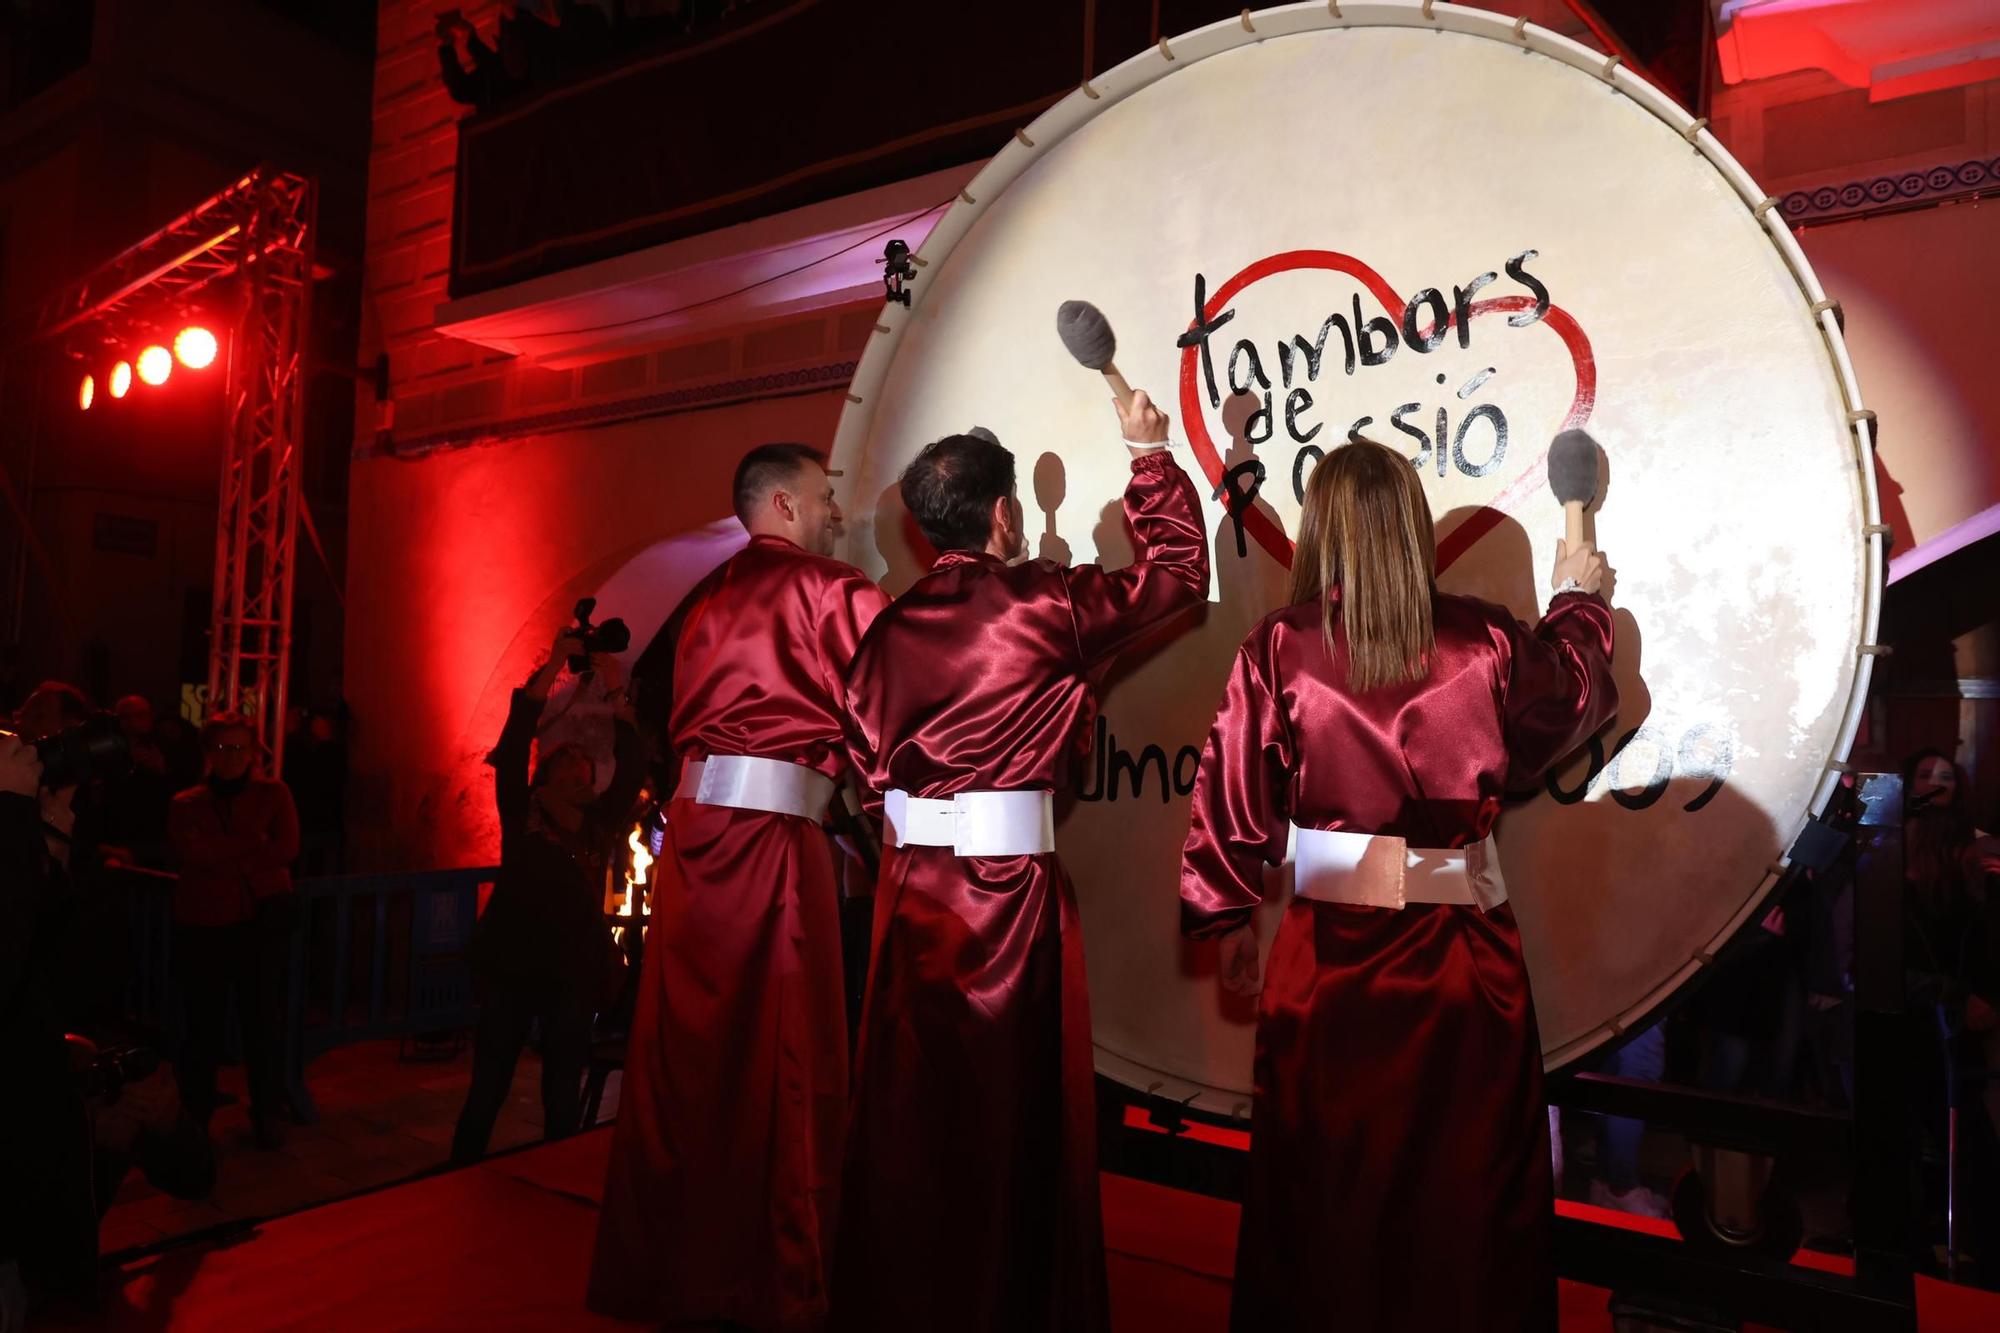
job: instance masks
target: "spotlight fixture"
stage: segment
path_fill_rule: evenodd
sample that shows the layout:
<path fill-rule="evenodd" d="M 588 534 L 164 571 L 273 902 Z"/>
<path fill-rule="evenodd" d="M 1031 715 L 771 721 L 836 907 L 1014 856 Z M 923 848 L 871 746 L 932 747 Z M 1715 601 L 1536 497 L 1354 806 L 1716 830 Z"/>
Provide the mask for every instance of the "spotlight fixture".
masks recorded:
<path fill-rule="evenodd" d="M 218 351 L 218 343 L 214 333 L 200 326 L 190 326 L 180 331 L 174 341 L 174 352 L 182 364 L 192 370 L 205 369 L 214 362 Z"/>
<path fill-rule="evenodd" d="M 130 388 L 133 374 L 132 367 L 128 361 L 120 360 L 113 367 L 110 375 L 109 386 L 111 396 L 115 399 L 121 399 L 126 396 Z"/>
<path fill-rule="evenodd" d="M 78 399 L 80 410 L 89 411 L 94 401 L 95 393 L 95 386 L 94 377 L 86 373 L 82 378 L 79 388 Z"/>
<path fill-rule="evenodd" d="M 148 386 L 157 386 L 166 382 L 172 371 L 174 358 L 164 346 L 150 345 L 143 349 L 136 360 L 139 378 Z"/>

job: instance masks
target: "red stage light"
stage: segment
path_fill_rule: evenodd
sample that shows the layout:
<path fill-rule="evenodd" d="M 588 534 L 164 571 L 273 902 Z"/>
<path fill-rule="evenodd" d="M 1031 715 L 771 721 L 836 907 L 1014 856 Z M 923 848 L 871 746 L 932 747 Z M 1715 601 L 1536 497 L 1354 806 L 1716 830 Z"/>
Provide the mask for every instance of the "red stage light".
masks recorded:
<path fill-rule="evenodd" d="M 148 385 L 157 386 L 166 382 L 172 372 L 173 358 L 165 347 L 157 345 L 145 347 L 139 355 L 137 364 L 139 378 Z"/>
<path fill-rule="evenodd" d="M 88 411 L 94 402 L 95 388 L 94 377 L 86 373 L 82 378 L 79 389 L 78 399 L 81 410 Z"/>
<path fill-rule="evenodd" d="M 174 343 L 174 352 L 183 365 L 194 370 L 204 369 L 213 363 L 218 351 L 218 343 L 214 334 L 207 329 L 197 326 L 191 326 L 182 330 L 176 337 Z"/>
<path fill-rule="evenodd" d="M 111 372 L 109 387 L 113 399 L 122 399 L 130 389 L 132 377 L 132 367 L 129 362 L 121 360 L 115 364 Z"/>

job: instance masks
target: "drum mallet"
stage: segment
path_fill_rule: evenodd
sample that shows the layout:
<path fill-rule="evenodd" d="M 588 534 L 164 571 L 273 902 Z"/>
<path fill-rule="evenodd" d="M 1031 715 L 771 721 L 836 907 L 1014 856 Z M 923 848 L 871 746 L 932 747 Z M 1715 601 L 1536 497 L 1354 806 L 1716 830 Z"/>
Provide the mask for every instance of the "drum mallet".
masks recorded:
<path fill-rule="evenodd" d="M 1566 538 L 1568 549 L 1574 552 L 1586 543 L 1584 520 L 1585 509 L 1595 500 L 1598 485 L 1600 446 L 1588 432 L 1578 427 L 1560 431 L 1551 445 L 1547 462 L 1550 487 L 1558 501 L 1564 505 L 1566 521 Z"/>
<path fill-rule="evenodd" d="M 1097 307 L 1085 301 L 1071 300 L 1061 304 L 1057 316 L 1057 332 L 1068 350 L 1083 366 L 1102 372 L 1122 408 L 1129 408 L 1134 392 L 1113 362 L 1116 348 L 1115 335 L 1107 319 Z"/>

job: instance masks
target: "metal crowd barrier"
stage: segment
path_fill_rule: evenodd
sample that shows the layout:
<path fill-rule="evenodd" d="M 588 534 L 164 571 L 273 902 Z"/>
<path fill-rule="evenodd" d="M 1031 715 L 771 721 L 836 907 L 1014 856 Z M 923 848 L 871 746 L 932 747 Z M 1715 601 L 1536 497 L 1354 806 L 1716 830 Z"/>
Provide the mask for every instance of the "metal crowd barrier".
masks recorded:
<path fill-rule="evenodd" d="M 290 942 L 284 1025 L 288 1093 L 301 1118 L 313 1120 L 317 1112 L 304 1081 L 304 1068 L 313 1059 L 346 1043 L 469 1028 L 476 1018 L 469 953 L 482 890 L 491 889 L 497 866 L 401 874 L 328 876 L 299 881 L 299 907 Z M 158 1034 L 170 1057 L 181 1036 L 179 1005 L 173 982 L 172 896 L 178 877 L 155 871 L 120 868 L 107 875 L 108 894 L 127 939 L 131 964 L 123 981 L 121 1004 L 126 1018 Z"/>

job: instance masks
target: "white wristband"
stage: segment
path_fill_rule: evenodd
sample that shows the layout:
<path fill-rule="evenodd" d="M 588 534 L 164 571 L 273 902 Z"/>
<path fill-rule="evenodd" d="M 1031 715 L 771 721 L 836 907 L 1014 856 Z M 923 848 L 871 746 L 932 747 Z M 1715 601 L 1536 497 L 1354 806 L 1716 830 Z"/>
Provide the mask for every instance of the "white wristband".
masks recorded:
<path fill-rule="evenodd" d="M 1581 591 L 1581 585 L 1575 577 L 1568 577 L 1555 587 L 1553 595 L 1561 595 L 1568 592 Z"/>

